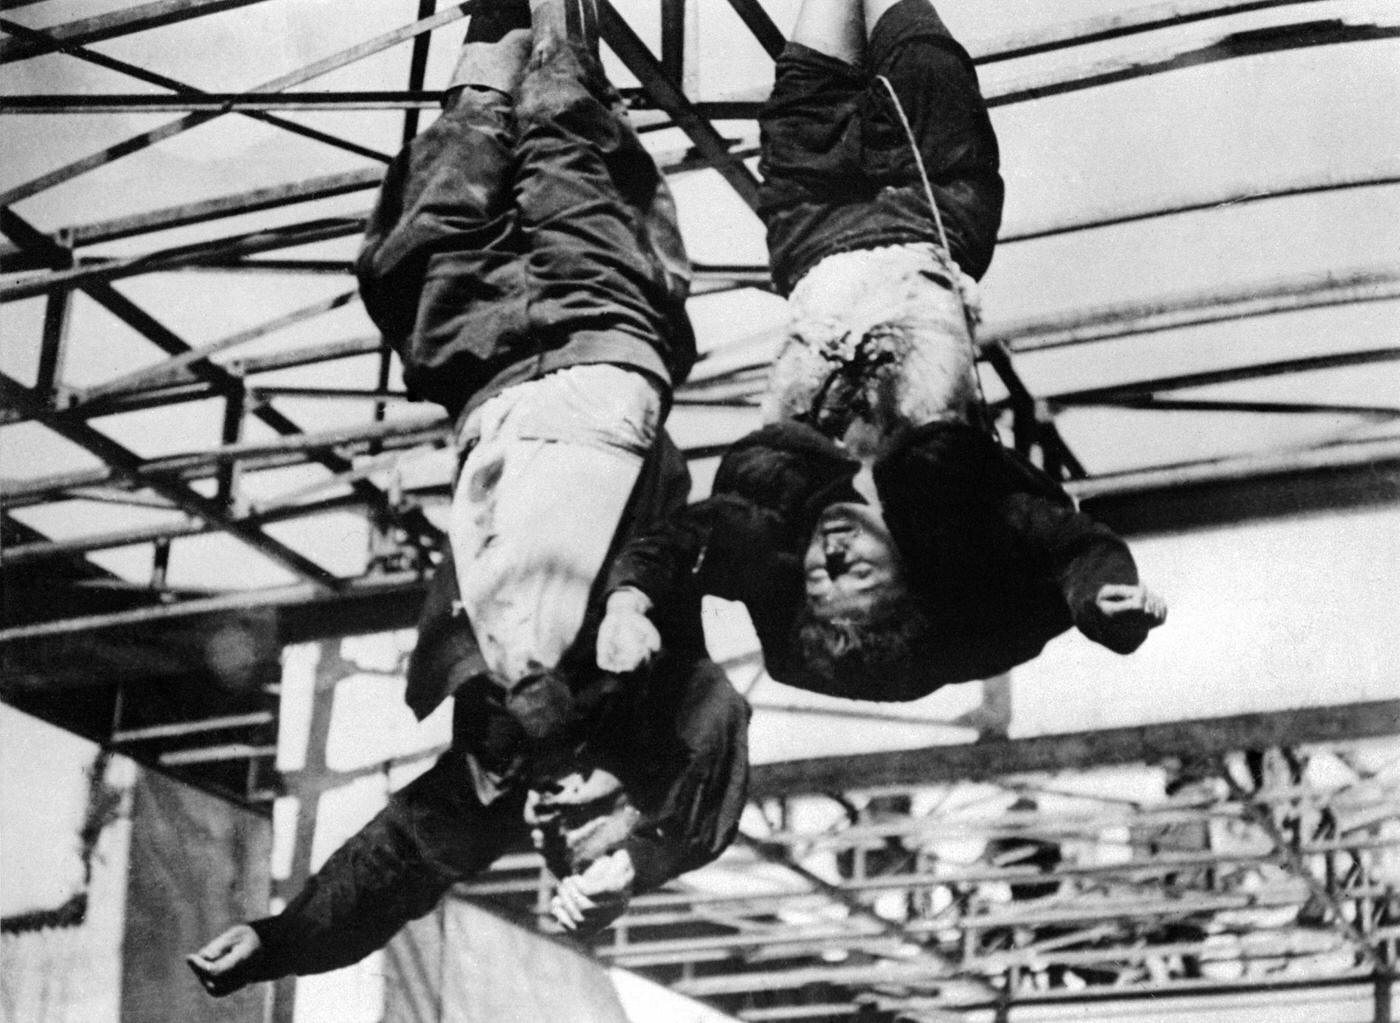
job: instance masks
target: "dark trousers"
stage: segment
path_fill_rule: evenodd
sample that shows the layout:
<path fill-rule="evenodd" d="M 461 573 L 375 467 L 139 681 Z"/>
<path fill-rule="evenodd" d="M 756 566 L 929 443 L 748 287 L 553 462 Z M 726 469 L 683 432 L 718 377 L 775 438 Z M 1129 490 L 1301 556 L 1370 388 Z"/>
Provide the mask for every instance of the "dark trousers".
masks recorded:
<path fill-rule="evenodd" d="M 515 102 L 493 90 L 467 88 L 456 94 L 443 115 L 398 155 L 386 174 L 356 266 L 367 311 L 404 360 L 406 382 L 416 394 L 446 406 L 453 415 L 512 381 L 581 362 L 612 362 L 650 373 L 664 389 L 683 378 L 694 358 L 694 341 L 683 309 L 690 274 L 669 190 L 594 58 L 567 46 L 546 61 L 532 60 Z"/>
<path fill-rule="evenodd" d="M 882 16 L 869 38 L 864 66 L 855 66 L 797 43 L 789 43 L 777 62 L 775 86 L 760 115 L 762 187 L 760 213 L 766 223 L 773 278 L 784 295 L 820 259 L 835 252 L 915 241 L 940 242 L 911 144 L 881 76 L 894 88 L 929 176 L 954 259 L 968 275 L 979 279 L 991 260 L 1004 196 L 997 142 L 969 55 L 952 37 L 928 0 L 902 0 Z"/>

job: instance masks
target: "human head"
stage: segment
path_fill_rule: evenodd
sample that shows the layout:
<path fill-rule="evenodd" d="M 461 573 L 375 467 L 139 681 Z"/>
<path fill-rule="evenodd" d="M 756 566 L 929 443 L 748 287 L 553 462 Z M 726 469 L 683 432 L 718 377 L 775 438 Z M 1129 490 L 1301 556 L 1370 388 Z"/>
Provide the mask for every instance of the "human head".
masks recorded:
<path fill-rule="evenodd" d="M 826 506 L 820 514 L 810 537 L 804 560 L 805 585 L 807 606 L 817 618 L 856 621 L 866 617 L 878 599 L 904 589 L 903 565 L 878 505 L 852 501 L 843 501 Z"/>
<path fill-rule="evenodd" d="M 817 514 L 803 562 L 807 607 L 819 618 L 856 621 L 867 617 L 874 601 L 883 596 L 889 596 L 905 588 L 903 561 L 887 526 L 871 467 L 867 462 L 843 489 L 830 493 L 827 504 Z"/>
<path fill-rule="evenodd" d="M 869 699 L 905 699 L 916 690 L 934 623 L 907 583 L 903 560 L 885 523 L 873 482 L 864 471 L 853 480 L 850 499 L 828 504 L 817 517 L 804 560 L 806 599 L 795 626 L 795 650 L 805 675 L 822 691 Z"/>
<path fill-rule="evenodd" d="M 938 687 L 929 681 L 929 653 L 937 633 L 933 616 L 927 611 L 922 600 L 902 585 L 878 591 L 853 615 L 824 614 L 809 603 L 801 609 L 794 627 L 793 675 L 802 677 L 801 687 L 848 698 L 885 701 L 915 699 Z"/>

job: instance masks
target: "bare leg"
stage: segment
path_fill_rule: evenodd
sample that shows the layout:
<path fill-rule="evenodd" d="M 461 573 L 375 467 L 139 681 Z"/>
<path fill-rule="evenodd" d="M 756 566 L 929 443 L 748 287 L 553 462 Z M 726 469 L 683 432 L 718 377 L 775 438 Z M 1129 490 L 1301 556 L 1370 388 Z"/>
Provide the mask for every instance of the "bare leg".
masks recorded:
<path fill-rule="evenodd" d="M 864 28 L 867 39 L 873 31 L 875 26 L 883 15 L 890 9 L 896 5 L 901 0 L 864 0 Z"/>
<path fill-rule="evenodd" d="M 791 38 L 795 42 L 827 55 L 855 64 L 860 62 L 864 54 L 866 33 L 862 21 L 862 0 L 803 0 Z"/>

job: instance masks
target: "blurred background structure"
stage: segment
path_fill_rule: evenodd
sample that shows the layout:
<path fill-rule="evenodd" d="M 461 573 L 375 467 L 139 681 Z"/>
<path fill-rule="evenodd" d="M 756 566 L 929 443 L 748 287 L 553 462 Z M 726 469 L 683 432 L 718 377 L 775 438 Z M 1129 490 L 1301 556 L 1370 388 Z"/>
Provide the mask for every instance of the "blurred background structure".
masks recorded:
<path fill-rule="evenodd" d="M 896 706 L 830 701 L 771 681 L 741 612 L 717 602 L 706 607 L 711 649 L 754 705 L 754 797 L 738 844 L 716 864 L 642 900 L 596 947 L 629 1018 L 942 1023 L 1073 1019 L 1351 1023 L 1389 1022 L 1400 922 L 1400 415 L 1400 10 L 1392 0 L 1174 0 L 1168 4 L 945 0 L 938 9 L 975 58 L 1002 145 L 1009 200 L 998 255 L 983 285 L 984 386 L 1005 439 L 1060 475 L 1086 508 L 1132 540 L 1143 572 L 1172 602 L 1172 620 L 1127 660 L 1067 635 L 1015 674 Z M 5 0 L 0 5 L 0 331 L 0 786 L 3 1018 L 25 1021 L 462 1019 L 461 950 L 500 919 L 542 929 L 540 861 L 525 849 L 358 968 L 212 1002 L 199 993 L 179 957 L 231 921 L 272 907 L 447 741 L 442 716 L 417 726 L 399 698 L 419 600 L 443 534 L 453 456 L 437 409 L 409 401 L 346 273 L 375 186 L 390 155 L 432 118 L 472 4 L 421 0 Z M 703 495 L 722 447 L 757 425 L 756 397 L 782 331 L 783 305 L 770 291 L 754 201 L 757 109 L 798 0 L 602 0 L 608 67 L 675 188 L 698 277 L 691 308 L 703 354 L 669 421 Z"/>

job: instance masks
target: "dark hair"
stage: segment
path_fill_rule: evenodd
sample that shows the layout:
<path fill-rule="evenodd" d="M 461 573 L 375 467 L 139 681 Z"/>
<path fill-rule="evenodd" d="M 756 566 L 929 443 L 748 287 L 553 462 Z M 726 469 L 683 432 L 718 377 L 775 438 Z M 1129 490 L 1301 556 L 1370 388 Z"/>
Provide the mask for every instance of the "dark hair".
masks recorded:
<path fill-rule="evenodd" d="M 805 602 L 794 624 L 793 645 L 798 664 L 794 666 L 803 687 L 843 697 L 879 701 L 914 700 L 934 690 L 940 683 L 930 680 L 929 654 L 939 631 L 923 600 L 905 587 L 899 587 L 877 594 L 864 609 L 833 614 Z"/>

